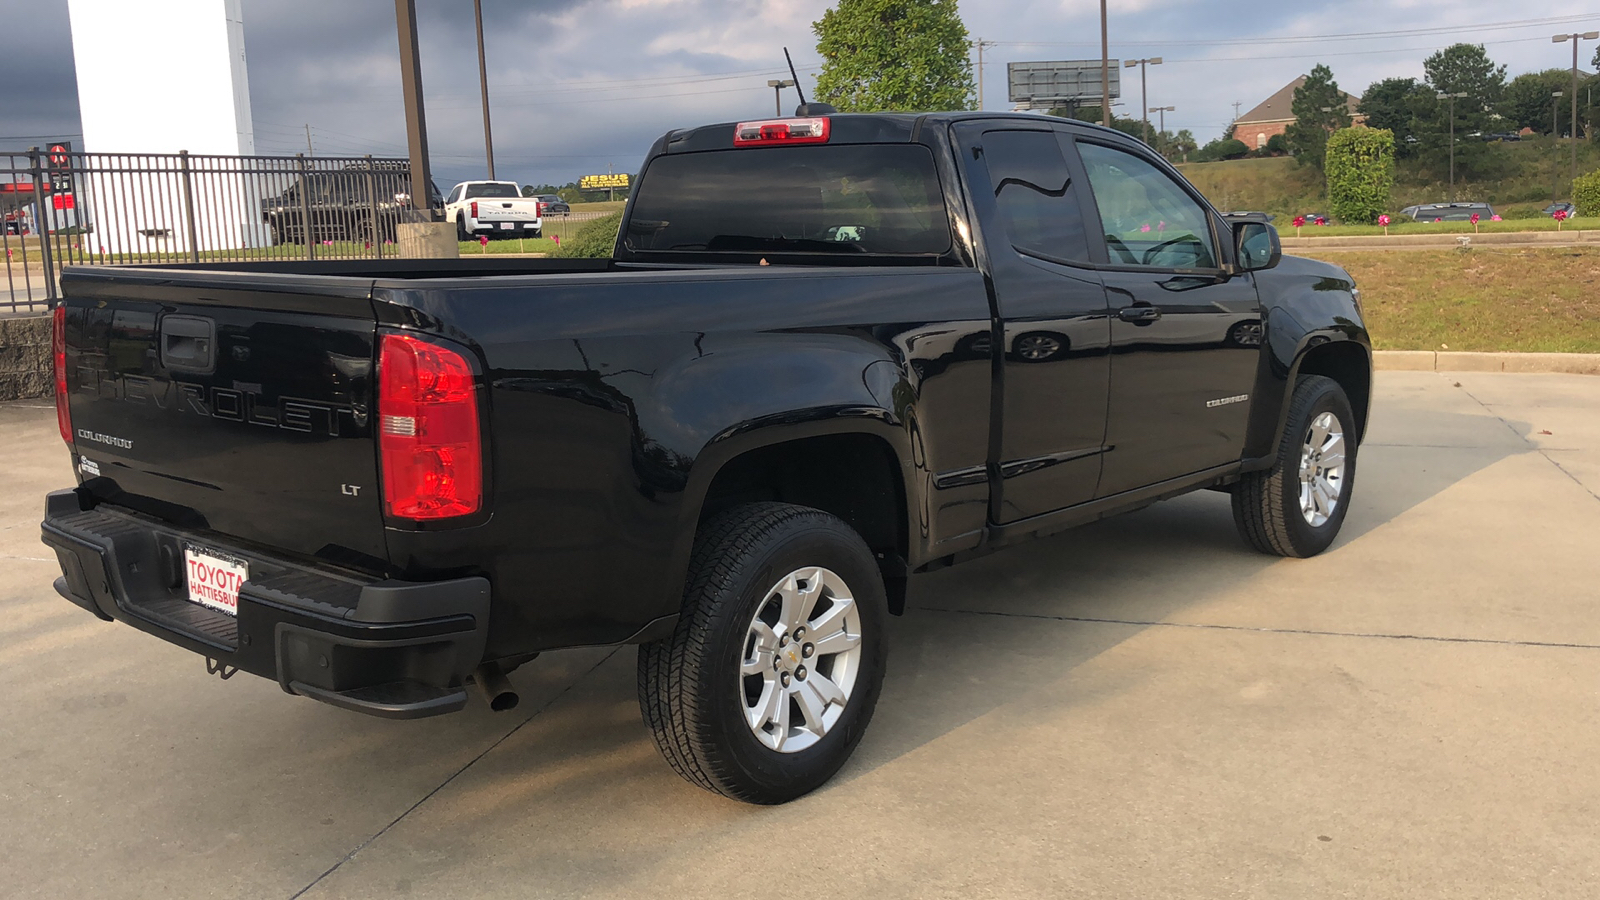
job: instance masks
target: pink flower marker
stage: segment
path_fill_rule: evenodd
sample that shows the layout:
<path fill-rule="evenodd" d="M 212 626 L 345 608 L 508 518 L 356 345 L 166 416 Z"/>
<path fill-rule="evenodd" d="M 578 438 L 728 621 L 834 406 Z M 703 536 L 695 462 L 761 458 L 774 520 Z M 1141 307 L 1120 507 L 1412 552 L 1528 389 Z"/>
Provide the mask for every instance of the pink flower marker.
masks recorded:
<path fill-rule="evenodd" d="M 1141 233 L 1148 233 L 1152 230 L 1150 224 L 1144 224 L 1141 228 Z"/>

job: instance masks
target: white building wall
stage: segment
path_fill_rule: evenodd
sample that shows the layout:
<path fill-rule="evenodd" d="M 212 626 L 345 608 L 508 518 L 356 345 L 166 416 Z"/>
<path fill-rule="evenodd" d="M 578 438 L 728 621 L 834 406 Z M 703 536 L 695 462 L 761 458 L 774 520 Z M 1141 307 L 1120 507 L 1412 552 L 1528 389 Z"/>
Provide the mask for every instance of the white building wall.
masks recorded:
<path fill-rule="evenodd" d="M 246 67 L 241 0 L 68 0 L 85 152 L 91 153 L 233 155 L 255 152 Z M 110 252 L 168 252 L 189 250 L 180 175 L 166 174 L 153 176 L 81 178 L 80 189 L 98 244 Z M 195 202 L 197 248 L 203 250 L 261 246 L 266 234 L 259 216 L 261 189 L 255 176 L 239 175 L 241 182 L 231 193 L 246 197 L 226 210 Z"/>

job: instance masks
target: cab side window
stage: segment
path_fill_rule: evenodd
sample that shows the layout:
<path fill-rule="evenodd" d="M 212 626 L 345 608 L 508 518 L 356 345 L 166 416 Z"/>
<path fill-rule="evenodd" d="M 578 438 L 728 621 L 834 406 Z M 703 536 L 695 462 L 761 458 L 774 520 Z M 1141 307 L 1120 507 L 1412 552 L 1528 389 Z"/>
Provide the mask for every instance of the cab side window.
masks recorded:
<path fill-rule="evenodd" d="M 1081 141 L 1077 144 L 1098 207 L 1111 264 L 1152 268 L 1215 269 L 1218 264 L 1207 211 L 1162 170 L 1138 156 L 1106 146 Z"/>
<path fill-rule="evenodd" d="M 452 191 L 446 203 L 453 204 L 459 201 L 464 190 L 464 185 L 457 185 Z"/>
<path fill-rule="evenodd" d="M 1057 137 L 1053 132 L 1017 131 L 997 131 L 983 134 L 982 146 L 1001 219 L 1014 249 L 1025 254 L 1058 261 L 1087 262 L 1089 257 L 1085 225 Z"/>

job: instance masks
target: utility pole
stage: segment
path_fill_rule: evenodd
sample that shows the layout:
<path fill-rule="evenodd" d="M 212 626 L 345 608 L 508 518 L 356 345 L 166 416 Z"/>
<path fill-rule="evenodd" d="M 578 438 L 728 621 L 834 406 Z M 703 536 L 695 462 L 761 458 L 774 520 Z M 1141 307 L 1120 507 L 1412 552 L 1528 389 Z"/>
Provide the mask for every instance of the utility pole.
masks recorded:
<path fill-rule="evenodd" d="M 1571 104 L 1571 165 L 1569 185 L 1569 198 L 1576 178 L 1577 162 L 1578 124 L 1577 119 L 1578 71 L 1579 46 L 1580 40 L 1600 40 L 1600 31 L 1583 33 L 1575 33 L 1552 36 L 1553 43 L 1562 43 L 1570 40 L 1572 44 L 1572 65 L 1571 69 L 1572 79 Z"/>
<path fill-rule="evenodd" d="M 1141 69 L 1141 81 L 1142 105 L 1148 110 L 1147 69 L 1147 65 L 1160 65 L 1164 60 L 1160 57 L 1155 57 L 1125 61 L 1125 67 L 1130 68 L 1137 66 Z M 1143 140 L 1148 146 L 1149 142 L 1149 130 L 1148 111 L 1143 117 Z"/>
<path fill-rule="evenodd" d="M 312 143 L 311 131 L 308 122 L 305 126 L 307 145 L 307 156 L 309 157 L 314 155 Z"/>
<path fill-rule="evenodd" d="M 496 180 L 490 120 L 490 105 L 487 81 L 485 48 L 481 0 L 474 0 L 481 93 L 484 126 L 486 159 L 488 180 Z"/>
<path fill-rule="evenodd" d="M 1449 136 L 1450 176 L 1449 202 L 1455 202 L 1455 148 L 1456 144 L 1454 133 L 1455 122 L 1454 115 L 1454 103 L 1456 99 L 1468 97 L 1468 93 L 1460 92 L 1451 93 L 1439 92 L 1437 95 L 1438 99 L 1449 99 L 1449 114 L 1450 123 Z"/>
<path fill-rule="evenodd" d="M 429 164 L 422 82 L 418 49 L 415 0 L 395 0 L 401 67 L 404 106 L 407 128 L 411 190 L 411 203 L 414 209 L 429 212 L 424 220 L 431 221 L 431 174 Z"/>
<path fill-rule="evenodd" d="M 971 44 L 977 48 L 978 59 L 977 108 L 981 111 L 984 107 L 984 72 L 985 68 L 984 57 L 985 48 L 997 46 L 997 42 L 984 40 L 980 37 Z"/>
<path fill-rule="evenodd" d="M 795 82 L 790 80 L 768 80 L 767 85 L 775 90 L 775 114 L 778 118 L 783 116 L 782 110 L 781 95 L 782 89 L 795 86 Z"/>
<path fill-rule="evenodd" d="M 1102 47 L 1102 126 L 1109 127 L 1111 123 L 1109 71 L 1110 73 L 1109 60 L 1108 26 L 1107 17 L 1107 0 L 1101 0 L 1100 7 Z"/>

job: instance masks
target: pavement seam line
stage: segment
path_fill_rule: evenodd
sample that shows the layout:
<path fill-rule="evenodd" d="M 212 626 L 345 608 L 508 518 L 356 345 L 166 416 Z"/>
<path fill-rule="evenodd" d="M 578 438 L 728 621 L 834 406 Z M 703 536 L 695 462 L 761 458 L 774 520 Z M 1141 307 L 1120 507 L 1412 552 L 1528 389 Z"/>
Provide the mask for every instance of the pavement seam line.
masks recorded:
<path fill-rule="evenodd" d="M 1600 503 L 1600 495 L 1586 485 L 1572 473 L 1552 457 L 1541 447 L 1527 436 L 1521 434 L 1504 418 L 1497 413 L 1490 405 L 1485 403 L 1457 381 L 1452 383 L 1471 399 L 1482 407 L 1484 411 L 1498 420 L 1559 471 L 1573 481 L 1578 487 Z"/>
<path fill-rule="evenodd" d="M 392 821 L 363 841 L 307 885 L 290 896 L 288 900 L 297 900 L 324 880 L 446 787 L 527 724 L 552 707 L 586 678 L 616 654 L 618 648 L 613 650 L 576 678 L 565 688 L 492 743 L 405 810 Z"/>
<path fill-rule="evenodd" d="M 1025 613 L 1014 613 L 931 607 L 911 607 L 918 611 L 1024 619 L 1150 627 L 1164 627 L 1314 636 L 1329 636 L 1429 642 L 1518 646 L 1563 649 L 1585 649 L 1600 650 L 1600 645 L 1578 643 L 1380 633 L 1350 632 L 1201 623 L 1170 622 L 1147 620 L 1132 620 Z"/>

